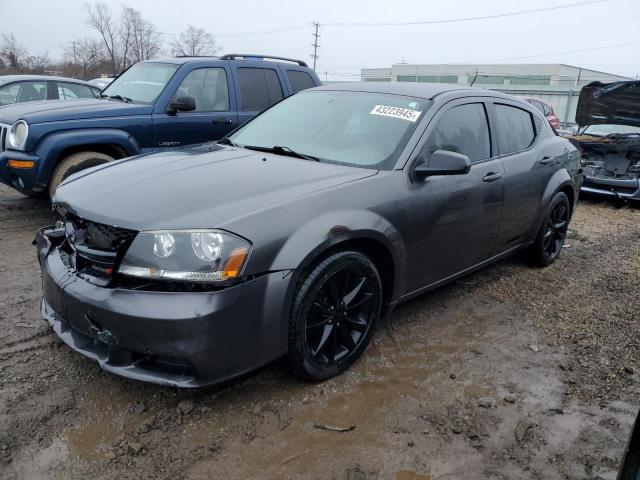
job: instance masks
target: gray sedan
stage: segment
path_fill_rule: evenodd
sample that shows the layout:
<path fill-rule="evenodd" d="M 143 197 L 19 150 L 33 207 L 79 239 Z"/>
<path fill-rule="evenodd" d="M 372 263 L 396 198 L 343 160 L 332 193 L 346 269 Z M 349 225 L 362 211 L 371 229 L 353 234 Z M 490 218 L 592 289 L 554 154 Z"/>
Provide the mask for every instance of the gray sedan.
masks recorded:
<path fill-rule="evenodd" d="M 347 369 L 365 351 L 380 318 L 399 304 L 523 249 L 534 264 L 547 267 L 560 254 L 582 180 L 578 151 L 568 141 L 555 135 L 544 116 L 530 105 L 514 97 L 485 90 L 438 85 L 357 83 L 346 86 L 325 86 L 301 92 L 278 103 L 219 142 L 112 162 L 71 176 L 57 191 L 53 205 L 61 221 L 38 232 L 36 243 L 43 276 L 42 314 L 65 343 L 111 372 L 135 379 L 182 387 L 195 387 L 230 379 L 286 355 L 295 372 L 307 379 L 324 380 Z"/>

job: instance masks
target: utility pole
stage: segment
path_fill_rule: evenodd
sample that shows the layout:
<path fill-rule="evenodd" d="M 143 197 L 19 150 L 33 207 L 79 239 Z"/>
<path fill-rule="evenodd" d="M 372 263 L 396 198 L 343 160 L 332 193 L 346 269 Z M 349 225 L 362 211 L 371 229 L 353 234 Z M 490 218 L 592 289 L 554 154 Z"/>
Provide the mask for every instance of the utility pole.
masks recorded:
<path fill-rule="evenodd" d="M 314 33 L 312 34 L 314 38 L 314 42 L 312 44 L 313 48 L 314 46 L 313 56 L 312 54 L 313 62 L 313 68 L 314 72 L 316 69 L 316 65 L 318 57 L 319 59 L 317 52 L 320 45 L 319 44 L 319 40 L 320 36 L 318 33 L 319 27 L 319 23 L 317 22 L 313 22 L 314 28 Z"/>

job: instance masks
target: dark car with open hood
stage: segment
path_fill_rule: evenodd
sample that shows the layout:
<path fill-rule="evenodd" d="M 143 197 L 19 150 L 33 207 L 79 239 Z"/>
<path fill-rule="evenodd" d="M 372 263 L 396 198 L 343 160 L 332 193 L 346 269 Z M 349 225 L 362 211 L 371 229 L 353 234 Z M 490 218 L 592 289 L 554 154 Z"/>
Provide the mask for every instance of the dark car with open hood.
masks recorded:
<path fill-rule="evenodd" d="M 580 149 L 584 165 L 585 179 L 582 188 L 583 192 L 614 197 L 626 200 L 640 201 L 640 81 L 628 81 L 605 84 L 600 82 L 590 83 L 581 89 L 576 114 L 576 121 L 580 127 L 577 134 L 569 139 Z"/>
<path fill-rule="evenodd" d="M 43 277 L 42 315 L 65 343 L 109 371 L 129 378 L 182 387 L 195 387 L 227 380 L 287 354 L 294 371 L 306 379 L 322 380 L 343 372 L 363 353 L 381 316 L 400 303 L 525 248 L 533 263 L 546 267 L 559 256 L 577 199 L 582 177 L 578 151 L 566 139 L 556 136 L 544 116 L 531 105 L 512 96 L 486 90 L 442 85 L 390 83 L 356 83 L 305 90 L 280 102 L 218 142 L 115 161 L 70 176 L 57 191 L 52 204 L 60 219 L 56 225 L 39 230 L 35 241 Z"/>

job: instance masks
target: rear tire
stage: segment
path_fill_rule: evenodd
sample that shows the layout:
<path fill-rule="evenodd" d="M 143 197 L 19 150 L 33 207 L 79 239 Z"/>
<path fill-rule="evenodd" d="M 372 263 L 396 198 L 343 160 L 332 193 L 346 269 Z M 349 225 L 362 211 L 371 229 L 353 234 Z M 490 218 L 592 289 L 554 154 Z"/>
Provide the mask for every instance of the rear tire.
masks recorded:
<path fill-rule="evenodd" d="M 298 284 L 289 325 L 289 359 L 295 373 L 306 380 L 321 381 L 337 375 L 349 368 L 362 354 L 374 333 L 381 312 L 382 298 L 382 286 L 379 274 L 374 263 L 364 254 L 354 251 L 342 251 L 329 256 L 303 275 Z"/>
<path fill-rule="evenodd" d="M 548 207 L 544 217 L 543 222 L 534 242 L 529 248 L 528 252 L 531 263 L 536 266 L 545 267 L 553 263 L 559 255 L 563 247 L 571 217 L 571 209 L 569 200 L 567 196 L 564 192 L 558 192 L 553 197 Z"/>
<path fill-rule="evenodd" d="M 57 188 L 66 178 L 72 174 L 88 168 L 106 163 L 115 159 L 111 156 L 97 152 L 80 152 L 71 155 L 60 161 L 54 170 L 49 183 L 48 190 L 50 198 L 52 198 Z"/>

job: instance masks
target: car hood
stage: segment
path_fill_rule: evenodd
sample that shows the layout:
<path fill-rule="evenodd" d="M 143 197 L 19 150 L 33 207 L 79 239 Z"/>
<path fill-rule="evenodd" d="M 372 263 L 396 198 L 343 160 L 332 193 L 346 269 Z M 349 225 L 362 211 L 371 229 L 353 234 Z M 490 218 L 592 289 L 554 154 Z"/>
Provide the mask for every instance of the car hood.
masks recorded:
<path fill-rule="evenodd" d="M 81 217 L 104 224 L 137 230 L 222 227 L 227 223 L 277 205 L 292 201 L 316 191 L 377 174 L 375 170 L 336 165 L 210 144 L 129 158 L 89 169 L 72 176 L 59 187 L 54 198 L 54 205 L 65 207 Z"/>
<path fill-rule="evenodd" d="M 80 99 L 78 100 L 53 100 L 21 103 L 0 107 L 0 123 L 11 124 L 20 119 L 26 120 L 30 124 L 59 121 L 106 117 L 152 113 L 152 105 L 127 103 L 115 100 L 101 99 Z"/>
<path fill-rule="evenodd" d="M 611 83 L 592 82 L 581 89 L 576 110 L 576 122 L 582 127 L 597 124 L 614 124 L 636 126 L 640 126 L 640 81 L 622 81 Z"/>

